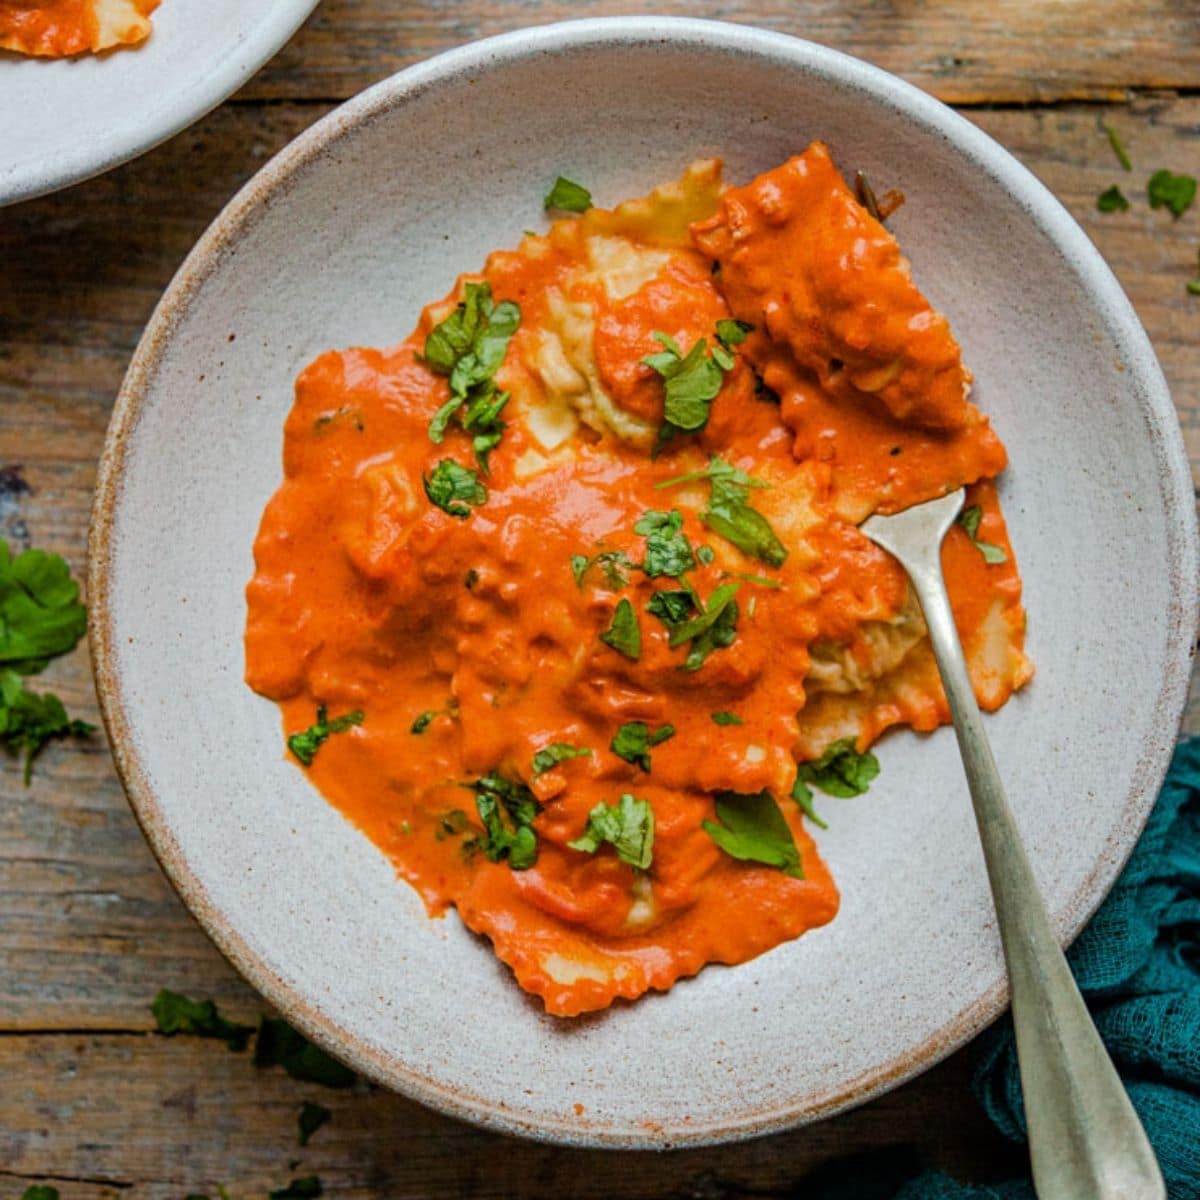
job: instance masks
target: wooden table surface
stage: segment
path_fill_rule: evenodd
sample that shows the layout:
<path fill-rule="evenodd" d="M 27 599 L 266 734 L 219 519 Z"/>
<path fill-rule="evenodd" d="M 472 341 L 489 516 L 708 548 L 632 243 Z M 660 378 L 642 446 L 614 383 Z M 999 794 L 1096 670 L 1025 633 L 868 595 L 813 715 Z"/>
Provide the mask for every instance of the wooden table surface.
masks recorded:
<path fill-rule="evenodd" d="M 995 1136 L 965 1092 L 969 1062 L 962 1053 L 887 1097 L 821 1125 L 733 1147 L 635 1155 L 563 1150 L 512 1141 L 470 1128 L 375 1088 L 333 1093 L 254 1066 L 216 1042 L 156 1036 L 147 1004 L 161 986 L 213 999 L 232 1017 L 252 1020 L 264 1006 L 211 946 L 165 883 L 131 816 L 101 735 L 87 742 L 50 748 L 25 789 L 17 765 L 0 757 L 0 1200 L 19 1197 L 31 1181 L 53 1182 L 65 1200 L 115 1196 L 177 1200 L 225 1185 L 236 1200 L 259 1197 L 297 1175 L 320 1174 L 327 1195 L 342 1197 L 561 1196 L 713 1199 L 791 1195 L 818 1163 L 843 1155 L 911 1143 L 929 1161 L 971 1178 L 1001 1175 L 1020 1166 L 1021 1154 Z M 234 99 L 164 146 L 99 180 L 0 212 L 0 537 L 61 552 L 82 573 L 91 490 L 111 405 L 143 324 L 188 248 L 239 186 L 285 143 L 343 99 L 403 66 L 476 37 L 561 18 L 642 12 L 641 0 L 326 0 L 290 44 Z M 1200 205 L 1177 221 L 1144 203 L 1145 179 L 1159 166 L 1200 175 L 1200 0 L 948 0 L 665 0 L 657 12 L 739 20 L 811 38 L 875 61 L 960 108 L 1038 174 L 1085 226 L 1127 289 L 1155 345 L 1178 406 L 1194 469 L 1200 461 L 1200 297 L 1186 294 L 1200 244 Z M 83 646 L 44 676 L 78 716 L 99 720 Z M 327 1103 L 335 1115 L 304 1150 L 296 1146 L 296 1112 L 306 1098 Z M 1099 215 L 1094 198 L 1116 181 L 1134 202 L 1124 214 Z M 1102 132 L 1106 121 L 1121 132 L 1138 168 L 1122 174 Z"/>

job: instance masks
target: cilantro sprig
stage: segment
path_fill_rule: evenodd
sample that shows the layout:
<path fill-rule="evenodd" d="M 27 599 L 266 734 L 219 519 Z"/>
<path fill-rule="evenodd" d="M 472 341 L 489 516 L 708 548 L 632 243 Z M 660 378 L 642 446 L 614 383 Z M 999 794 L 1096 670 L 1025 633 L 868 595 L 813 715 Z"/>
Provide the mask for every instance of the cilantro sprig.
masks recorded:
<path fill-rule="evenodd" d="M 625 792 L 616 806 L 599 803 L 590 811 L 584 832 L 580 837 L 568 843 L 570 848 L 593 854 L 605 844 L 613 845 L 619 860 L 639 870 L 648 870 L 652 864 L 655 826 L 653 810 L 650 803 Z"/>
<path fill-rule="evenodd" d="M 510 340 L 520 326 L 521 314 L 519 306 L 511 301 L 494 302 L 489 282 L 466 283 L 463 301 L 427 335 L 422 357 L 433 372 L 449 377 L 450 398 L 441 405 L 430 422 L 427 433 L 435 445 L 443 443 L 450 420 L 457 414 L 463 430 L 472 436 L 472 446 L 483 474 L 488 474 L 488 455 L 500 443 L 505 427 L 499 416 L 510 395 L 498 392 L 493 378 L 505 358 Z"/>
<path fill-rule="evenodd" d="M 727 791 L 718 793 L 715 798 L 717 821 L 705 820 L 701 826 L 720 849 L 733 858 L 779 868 L 787 875 L 800 879 L 804 878 L 800 855 L 787 822 L 770 792 L 765 790 L 759 793 L 746 795 Z"/>

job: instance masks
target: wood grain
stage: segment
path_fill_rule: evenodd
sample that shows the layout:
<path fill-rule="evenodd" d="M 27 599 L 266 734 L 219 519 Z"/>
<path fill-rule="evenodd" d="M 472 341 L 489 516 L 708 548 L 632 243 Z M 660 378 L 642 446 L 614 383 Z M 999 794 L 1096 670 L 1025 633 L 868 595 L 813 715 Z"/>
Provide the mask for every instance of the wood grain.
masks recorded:
<path fill-rule="evenodd" d="M 382 1092 L 319 1094 L 276 1073 L 261 1074 L 219 1045 L 150 1035 L 149 999 L 162 986 L 216 998 L 233 1017 L 254 1018 L 261 1004 L 206 941 L 167 885 L 138 833 L 100 738 L 47 750 L 27 791 L 14 764 L 0 758 L 0 1197 L 17 1196 L 31 1177 L 55 1178 L 65 1200 L 121 1195 L 175 1200 L 224 1180 L 240 1200 L 287 1181 L 290 1159 L 300 1159 L 295 1174 L 318 1171 L 332 1195 L 352 1197 L 573 1195 L 581 1198 L 786 1196 L 813 1165 L 835 1155 L 911 1142 L 960 1174 L 1000 1171 L 1012 1159 L 967 1099 L 963 1056 L 865 1109 L 811 1129 L 721 1150 L 630 1157 L 546 1149 L 485 1135 Z M 147 158 L 89 184 L 0 213 L 0 535 L 58 550 L 81 570 L 95 465 L 111 404 L 136 339 L 164 286 L 202 229 L 264 159 L 328 109 L 327 102 L 240 102 L 224 107 Z M 1180 410 L 1194 469 L 1200 478 L 1200 299 L 1185 294 L 1200 240 L 1200 208 L 1178 221 L 1141 203 L 1145 177 L 1157 166 L 1195 169 L 1200 158 L 1200 98 L 1155 94 L 1121 105 L 972 111 L 971 118 L 1015 152 L 1059 195 L 1099 245 L 1128 291 L 1156 346 Z M 82 648 L 44 676 L 80 716 L 97 721 L 86 653 Z M 398 13 L 417 21 L 417 6 L 379 7 L 329 0 L 310 38 L 337 12 L 384 37 Z M 427 39 L 445 38 L 456 13 L 464 37 L 479 24 L 513 15 L 501 7 L 432 5 Z M 293 1147 L 295 1111 L 302 1098 L 321 1099 L 337 1114 L 304 1153 Z M 1105 120 L 1121 129 L 1139 170 L 1121 174 L 1102 132 Z M 1115 181 L 1135 203 L 1128 213 L 1104 216 L 1094 210 L 1095 195 Z M 329 77 L 351 86 L 365 39 Z M 869 10 L 904 10 L 933 19 L 922 4 L 887 4 Z"/>
<path fill-rule="evenodd" d="M 254 98 L 345 97 L 446 46 L 531 25 L 567 19 L 644 13 L 729 20 L 800 36 L 867 59 L 910 80 L 948 102 L 966 104 L 1003 102 L 1040 103 L 1073 99 L 1121 99 L 1130 88 L 1188 88 L 1200 80 L 1200 7 L 1195 0 L 1042 0 L 877 0 L 856 4 L 827 0 L 663 0 L 650 6 L 640 0 L 410 0 L 381 4 L 376 0 L 325 0 L 293 41 L 243 93 Z"/>

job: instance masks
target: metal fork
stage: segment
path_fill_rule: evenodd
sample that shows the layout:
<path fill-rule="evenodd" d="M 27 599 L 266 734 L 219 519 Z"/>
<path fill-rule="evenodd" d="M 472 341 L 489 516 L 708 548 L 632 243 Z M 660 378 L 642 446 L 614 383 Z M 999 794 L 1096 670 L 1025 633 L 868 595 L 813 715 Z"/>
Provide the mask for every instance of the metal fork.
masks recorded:
<path fill-rule="evenodd" d="M 963 505 L 962 489 L 942 498 L 918 505 L 892 516 L 873 516 L 861 526 L 862 533 L 902 563 L 917 593 L 952 714 L 988 872 L 1008 974 L 1034 1184 L 1040 1200 L 1164 1200 L 1166 1192 L 1153 1150 L 1088 1012 L 1052 930 L 1000 778 L 971 685 L 941 570 L 941 543 Z"/>

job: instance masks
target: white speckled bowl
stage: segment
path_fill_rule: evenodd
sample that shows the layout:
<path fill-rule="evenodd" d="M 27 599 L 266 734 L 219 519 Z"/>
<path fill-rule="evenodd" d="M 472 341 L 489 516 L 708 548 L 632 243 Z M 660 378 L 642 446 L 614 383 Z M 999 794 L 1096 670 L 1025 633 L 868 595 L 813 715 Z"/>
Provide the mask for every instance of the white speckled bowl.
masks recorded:
<path fill-rule="evenodd" d="M 785 36 L 715 23 L 646 18 L 573 23 L 512 34 L 445 54 L 376 86 L 314 126 L 253 178 L 194 249 L 151 320 L 119 397 L 103 461 L 91 541 L 92 637 L 104 710 L 122 777 L 151 844 L 188 905 L 235 965 L 304 1031 L 373 1078 L 448 1112 L 507 1131 L 576 1144 L 647 1148 L 748 1137 L 814 1119 L 867 1099 L 947 1055 L 1002 1011 L 1006 990 L 991 904 L 952 734 L 889 736 L 879 749 L 884 772 L 867 797 L 828 805 L 832 828 L 818 837 L 844 894 L 841 915 L 830 925 L 735 969 L 712 968 L 671 990 L 575 1023 L 547 1018 L 455 916 L 433 921 L 377 849 L 329 807 L 281 753 L 278 710 L 242 684 L 243 595 L 260 511 L 280 479 L 281 428 L 298 368 L 327 346 L 395 343 L 411 329 L 422 303 L 541 219 L 540 196 L 558 171 L 587 182 L 605 204 L 674 176 L 691 157 L 719 153 L 737 181 L 824 137 L 842 164 L 908 196 L 892 223 L 929 295 L 949 314 L 978 380 L 976 394 L 1012 451 L 1003 495 L 1027 590 L 1036 681 L 988 724 L 1056 928 L 1069 939 L 1101 900 L 1137 837 L 1165 770 L 1184 694 L 1196 624 L 1196 540 L 1189 479 L 1173 407 L 1147 339 L 1112 274 L 1069 215 L 1023 167 L 965 120 L 905 83 L 856 60 Z"/>
<path fill-rule="evenodd" d="M 51 192 L 108 170 L 144 152 L 193 123 L 235 91 L 284 45 L 316 5 L 314 0 L 164 0 L 153 16 L 153 30 L 145 44 L 61 61 L 31 58 L 0 51 L 0 206 Z"/>

